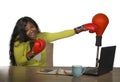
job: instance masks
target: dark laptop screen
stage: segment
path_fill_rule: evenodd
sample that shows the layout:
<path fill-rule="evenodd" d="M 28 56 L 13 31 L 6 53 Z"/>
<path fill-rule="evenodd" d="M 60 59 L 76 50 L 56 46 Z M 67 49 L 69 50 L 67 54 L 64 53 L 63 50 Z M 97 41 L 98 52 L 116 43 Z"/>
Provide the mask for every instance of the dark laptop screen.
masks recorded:
<path fill-rule="evenodd" d="M 114 59 L 115 54 L 116 46 L 110 46 L 108 47 L 103 47 L 101 48 L 101 52 L 99 64 L 99 69 L 103 69 L 101 70 L 107 69 L 107 71 L 109 71 L 113 69 Z"/>

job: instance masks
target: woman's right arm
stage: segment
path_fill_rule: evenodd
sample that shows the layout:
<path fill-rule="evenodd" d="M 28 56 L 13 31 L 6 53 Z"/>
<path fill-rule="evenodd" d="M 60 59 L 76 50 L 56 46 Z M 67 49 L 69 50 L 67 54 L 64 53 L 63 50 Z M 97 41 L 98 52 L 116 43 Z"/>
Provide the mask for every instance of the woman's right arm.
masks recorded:
<path fill-rule="evenodd" d="M 26 57 L 26 53 L 30 51 L 30 47 L 29 42 L 24 42 L 20 43 L 18 40 L 16 43 L 15 41 L 14 50 L 14 54 L 17 66 L 18 65 L 23 66 L 27 64 L 28 62 L 27 58 Z"/>

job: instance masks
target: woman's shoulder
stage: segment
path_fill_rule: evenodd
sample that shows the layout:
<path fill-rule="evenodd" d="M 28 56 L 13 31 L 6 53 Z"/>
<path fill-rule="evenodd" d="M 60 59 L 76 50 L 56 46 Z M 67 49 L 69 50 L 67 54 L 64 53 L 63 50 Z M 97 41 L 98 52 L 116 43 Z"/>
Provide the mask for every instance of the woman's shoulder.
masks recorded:
<path fill-rule="evenodd" d="M 49 32 L 41 32 L 37 34 L 37 37 L 44 37 L 50 34 Z"/>
<path fill-rule="evenodd" d="M 14 44 L 15 47 L 23 45 L 27 45 L 28 44 L 29 46 L 29 41 L 25 42 L 16 41 Z"/>
<path fill-rule="evenodd" d="M 41 32 L 36 35 L 44 35 L 50 33 L 48 32 Z"/>

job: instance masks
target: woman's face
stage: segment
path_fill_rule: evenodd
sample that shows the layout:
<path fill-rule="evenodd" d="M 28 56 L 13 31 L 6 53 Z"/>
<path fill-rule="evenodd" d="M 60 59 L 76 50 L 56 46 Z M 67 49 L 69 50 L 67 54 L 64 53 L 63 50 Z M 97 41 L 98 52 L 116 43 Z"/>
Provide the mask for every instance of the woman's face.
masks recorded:
<path fill-rule="evenodd" d="M 33 23 L 28 22 L 25 28 L 26 30 L 26 35 L 31 39 L 36 39 L 37 31 L 36 27 L 32 24 Z"/>

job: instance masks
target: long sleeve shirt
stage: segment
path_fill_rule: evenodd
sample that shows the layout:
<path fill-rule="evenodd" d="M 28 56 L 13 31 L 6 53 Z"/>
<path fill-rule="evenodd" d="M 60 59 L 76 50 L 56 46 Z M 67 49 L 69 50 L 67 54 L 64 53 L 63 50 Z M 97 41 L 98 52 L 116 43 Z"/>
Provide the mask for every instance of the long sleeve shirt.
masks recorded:
<path fill-rule="evenodd" d="M 40 51 L 41 56 L 40 60 L 35 60 L 37 59 L 33 58 L 29 60 L 27 60 L 26 55 L 26 53 L 30 51 L 30 41 L 25 42 L 21 42 L 21 43 L 18 41 L 16 41 L 14 45 L 14 54 L 17 65 L 18 66 L 46 66 L 46 47 L 41 53 Z M 69 29 L 71 30 L 66 30 L 59 32 L 52 33 L 46 32 L 42 32 L 38 33 L 36 39 L 40 38 L 46 41 L 46 43 L 47 43 L 57 40 L 64 38 L 66 38 L 76 34 L 74 30 L 75 29 Z"/>

